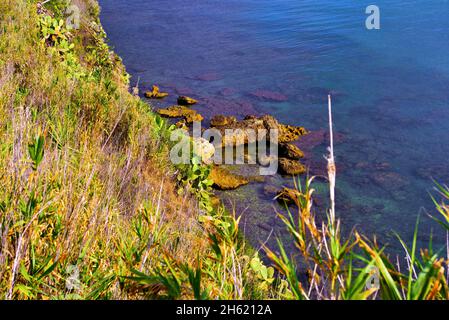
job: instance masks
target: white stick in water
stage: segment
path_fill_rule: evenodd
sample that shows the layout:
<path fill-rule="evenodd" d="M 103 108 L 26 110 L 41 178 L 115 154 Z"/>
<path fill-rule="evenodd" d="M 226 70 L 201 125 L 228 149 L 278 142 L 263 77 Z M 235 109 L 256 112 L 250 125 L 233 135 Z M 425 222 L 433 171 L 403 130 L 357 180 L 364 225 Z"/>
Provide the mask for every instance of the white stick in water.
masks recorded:
<path fill-rule="evenodd" d="M 336 173 L 336 169 L 333 148 L 333 129 L 332 114 L 332 110 L 331 95 L 328 95 L 328 101 L 329 121 L 330 139 L 329 156 L 327 157 L 328 165 L 327 170 L 328 168 L 328 173 L 330 193 L 330 197 L 331 205 L 330 212 L 331 224 L 334 225 L 335 219 L 335 189 Z"/>

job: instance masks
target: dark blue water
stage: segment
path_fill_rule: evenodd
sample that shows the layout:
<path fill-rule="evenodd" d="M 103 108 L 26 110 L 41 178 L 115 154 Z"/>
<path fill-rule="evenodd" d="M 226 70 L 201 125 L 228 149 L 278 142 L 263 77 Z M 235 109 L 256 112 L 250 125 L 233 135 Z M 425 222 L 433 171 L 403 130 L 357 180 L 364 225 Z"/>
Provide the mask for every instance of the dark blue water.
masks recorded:
<path fill-rule="evenodd" d="M 325 0 L 169 0 L 102 0 L 102 22 L 115 50 L 122 58 L 135 83 L 139 77 L 143 88 L 158 84 L 173 95 L 160 105 L 174 104 L 176 94 L 186 94 L 201 99 L 197 109 L 207 117 L 216 113 L 239 115 L 269 113 L 286 123 L 305 126 L 316 133 L 300 144 L 306 152 L 312 174 L 323 174 L 325 165 L 327 116 L 326 95 L 330 90 L 334 96 L 334 120 L 337 133 L 336 160 L 338 165 L 337 182 L 337 209 L 346 231 L 355 226 L 370 235 L 377 234 L 383 243 L 393 241 L 391 230 L 396 231 L 406 239 L 410 238 L 418 214 L 422 213 L 420 240 L 426 242 L 432 229 L 438 243 L 445 239 L 426 214 L 435 212 L 429 194 L 433 187 L 432 178 L 449 184 L 449 34 L 449 1 L 432 1 L 376 0 L 381 16 L 381 30 L 365 29 L 365 8 L 373 1 Z M 280 228 L 266 186 L 292 185 L 289 178 L 271 177 L 263 184 L 252 184 L 224 196 L 238 204 L 249 237 L 255 244 L 266 239 L 272 226 Z M 319 206 L 326 208 L 326 185 L 320 181 L 316 184 Z M 263 100 L 250 94 L 262 90 L 275 92 L 281 101 Z"/>

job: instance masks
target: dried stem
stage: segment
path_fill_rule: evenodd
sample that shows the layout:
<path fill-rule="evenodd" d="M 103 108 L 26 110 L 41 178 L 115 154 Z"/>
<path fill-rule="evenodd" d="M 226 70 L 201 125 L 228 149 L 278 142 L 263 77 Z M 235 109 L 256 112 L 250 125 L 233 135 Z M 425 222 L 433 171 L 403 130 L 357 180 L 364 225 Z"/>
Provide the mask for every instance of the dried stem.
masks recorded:
<path fill-rule="evenodd" d="M 327 166 L 328 172 L 329 184 L 331 208 L 330 209 L 330 215 L 331 225 L 334 226 L 335 220 L 335 189 L 336 173 L 336 169 L 333 148 L 333 131 L 332 112 L 332 108 L 331 97 L 332 96 L 328 95 L 328 100 L 329 122 L 330 140 L 329 155 L 327 158 L 328 164 L 328 168 Z"/>

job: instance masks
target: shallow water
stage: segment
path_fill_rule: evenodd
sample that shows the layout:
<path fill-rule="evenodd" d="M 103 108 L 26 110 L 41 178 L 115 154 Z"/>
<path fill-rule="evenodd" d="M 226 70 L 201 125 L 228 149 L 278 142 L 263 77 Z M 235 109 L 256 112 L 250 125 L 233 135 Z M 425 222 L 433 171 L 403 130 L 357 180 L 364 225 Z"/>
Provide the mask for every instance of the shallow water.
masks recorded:
<path fill-rule="evenodd" d="M 337 165 L 337 208 L 345 229 L 350 230 L 354 225 L 369 235 L 377 234 L 382 243 L 392 242 L 392 229 L 409 240 L 418 214 L 422 214 L 420 240 L 426 243 L 432 228 L 437 243 L 444 243 L 444 236 L 425 214 L 435 212 L 428 193 L 433 187 L 432 178 L 449 184 L 448 140 L 449 118 L 449 1 L 431 1 L 377 0 L 381 15 L 381 29 L 368 31 L 365 27 L 365 9 L 372 1 L 328 0 L 200 0 L 180 1 L 101 0 L 103 25 L 115 50 L 122 58 L 135 83 L 139 77 L 144 89 L 156 84 L 173 94 L 162 105 L 174 103 L 175 94 L 186 94 L 200 99 L 199 111 L 206 116 L 218 113 L 238 115 L 269 113 L 275 115 L 281 122 L 305 126 L 314 133 L 299 145 L 305 149 L 312 174 L 322 174 L 325 166 L 327 116 L 326 95 L 330 90 L 334 96 L 334 118 L 337 141 L 335 148 Z M 279 233 L 283 228 L 275 216 L 268 186 L 292 185 L 291 178 L 269 177 L 264 185 L 255 183 L 223 196 L 236 204 L 243 215 L 244 226 L 250 240 L 256 245 L 268 236 L 272 227 Z M 325 184 L 319 181 L 316 185 L 320 205 L 326 208 Z M 261 99 L 251 94 L 261 90 L 275 92 L 277 101 Z"/>

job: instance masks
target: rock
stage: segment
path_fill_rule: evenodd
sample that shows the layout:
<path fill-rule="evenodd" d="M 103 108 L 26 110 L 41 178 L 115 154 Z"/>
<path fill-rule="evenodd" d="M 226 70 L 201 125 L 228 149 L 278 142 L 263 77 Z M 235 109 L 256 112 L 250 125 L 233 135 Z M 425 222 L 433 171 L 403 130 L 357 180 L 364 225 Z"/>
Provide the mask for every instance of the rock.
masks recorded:
<path fill-rule="evenodd" d="M 251 94 L 251 95 L 257 98 L 264 100 L 268 100 L 278 102 L 288 101 L 288 97 L 285 95 L 280 93 L 267 90 L 257 90 L 249 93 Z"/>
<path fill-rule="evenodd" d="M 391 191 L 397 191 L 402 188 L 408 185 L 409 184 L 407 180 L 399 174 L 394 172 L 376 172 L 373 176 L 372 178 L 376 184 L 385 189 Z"/>
<path fill-rule="evenodd" d="M 355 166 L 356 169 L 371 170 L 377 170 L 381 171 L 390 169 L 391 165 L 389 163 L 385 162 L 376 162 L 374 163 L 366 161 L 361 161 L 363 162 L 358 162 Z"/>
<path fill-rule="evenodd" d="M 326 131 L 324 130 L 314 130 L 301 138 L 299 142 L 299 146 L 302 150 L 309 151 L 317 147 L 318 146 L 324 145 L 329 142 L 326 139 Z"/>
<path fill-rule="evenodd" d="M 424 167 L 418 168 L 416 171 L 417 175 L 423 179 L 428 180 L 429 182 L 433 179 L 438 181 L 442 183 L 444 182 L 445 183 L 449 181 L 449 165 L 445 164 L 438 164 L 436 165 L 431 165 Z"/>
<path fill-rule="evenodd" d="M 196 112 L 192 113 L 190 113 L 185 116 L 185 119 L 188 124 L 195 122 L 200 122 L 204 119 L 202 115 Z"/>
<path fill-rule="evenodd" d="M 210 123 L 212 127 L 224 126 L 233 124 L 237 122 L 237 119 L 233 116 L 216 115 L 211 119 Z"/>
<path fill-rule="evenodd" d="M 288 125 L 281 125 L 279 128 L 279 142 L 282 143 L 291 142 L 299 139 L 299 137 L 308 134 L 308 132 L 304 127 L 300 127 Z"/>
<path fill-rule="evenodd" d="M 211 171 L 209 177 L 214 183 L 213 187 L 220 190 L 232 190 L 249 183 L 248 179 L 244 177 L 237 175 L 233 174 L 226 169 L 218 166 L 214 166 Z"/>
<path fill-rule="evenodd" d="M 179 96 L 177 100 L 178 104 L 181 105 L 185 106 L 192 105 L 196 104 L 198 101 L 192 98 L 185 96 Z"/>
<path fill-rule="evenodd" d="M 279 161 L 279 170 L 282 174 L 291 175 L 298 175 L 302 174 L 306 172 L 306 167 L 298 161 L 293 160 L 285 158 L 280 158 Z"/>
<path fill-rule="evenodd" d="M 188 114 L 193 113 L 197 112 L 196 111 L 191 109 L 184 106 L 178 106 L 174 105 L 164 109 L 160 109 L 156 111 L 163 116 L 172 118 L 176 118 L 183 117 Z"/>
<path fill-rule="evenodd" d="M 205 139 L 200 137 L 201 138 L 194 138 L 193 141 L 193 150 L 194 154 L 200 157 L 201 157 L 202 162 L 206 163 L 207 164 L 211 164 L 215 153 L 215 148 L 210 142 Z"/>
<path fill-rule="evenodd" d="M 298 160 L 304 157 L 304 153 L 295 145 L 283 143 L 279 144 L 279 152 L 280 156 L 295 160 Z"/>
<path fill-rule="evenodd" d="M 257 116 L 255 115 L 246 115 L 244 118 L 244 120 L 253 120 L 257 119 Z"/>
<path fill-rule="evenodd" d="M 273 117 L 269 115 L 265 115 L 261 117 L 247 116 L 243 121 L 223 121 L 221 126 L 217 127 L 222 135 L 222 142 L 223 146 L 235 146 L 237 145 L 254 143 L 264 138 L 268 140 L 270 137 L 269 132 L 272 130 L 279 130 L 279 142 L 288 142 L 296 140 L 302 135 L 308 133 L 303 127 L 299 127 L 281 124 Z M 257 134 L 261 130 L 265 130 L 267 133 L 267 137 Z M 232 134 L 226 134 L 227 129 L 233 130 Z M 225 120 L 222 117 L 221 120 Z"/>
<path fill-rule="evenodd" d="M 279 201 L 284 202 L 288 204 L 297 204 L 298 202 L 298 196 L 301 194 L 297 191 L 299 190 L 284 187 L 283 189 L 277 192 L 276 199 Z"/>
<path fill-rule="evenodd" d="M 307 103 L 316 104 L 326 104 L 329 93 L 332 97 L 332 103 L 336 103 L 340 102 L 341 98 L 344 97 L 344 94 L 327 88 L 317 87 L 313 87 L 306 90 L 297 97 L 297 100 Z"/>
<path fill-rule="evenodd" d="M 184 106 L 173 106 L 166 108 L 157 110 L 158 113 L 163 116 L 173 118 L 184 118 L 186 123 L 191 123 L 195 121 L 202 121 L 203 117 L 194 110 Z"/>
<path fill-rule="evenodd" d="M 149 91 L 145 92 L 145 97 L 151 99 L 162 99 L 168 96 L 168 93 L 161 92 L 158 90 L 160 90 L 158 86 L 154 85 L 152 87 L 152 91 Z"/>

